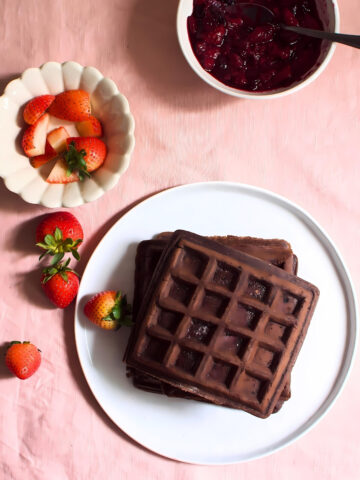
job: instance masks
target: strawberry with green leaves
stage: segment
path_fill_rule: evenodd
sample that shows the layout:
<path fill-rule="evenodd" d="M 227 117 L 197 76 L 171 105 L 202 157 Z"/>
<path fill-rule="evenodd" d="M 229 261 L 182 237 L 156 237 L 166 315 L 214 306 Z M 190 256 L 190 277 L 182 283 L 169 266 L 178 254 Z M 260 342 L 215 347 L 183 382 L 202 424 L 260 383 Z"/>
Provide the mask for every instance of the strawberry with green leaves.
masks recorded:
<path fill-rule="evenodd" d="M 67 183 L 85 179 L 86 177 L 90 177 L 90 173 L 99 168 L 105 161 L 107 150 L 105 143 L 98 138 L 92 137 L 71 137 L 66 139 L 67 145 L 67 150 L 63 153 L 63 157 L 58 160 L 46 180 L 49 183 Z"/>
<path fill-rule="evenodd" d="M 44 291 L 47 296 L 54 305 L 59 308 L 65 308 L 73 301 L 77 294 L 79 287 L 79 283 L 78 274 L 68 267 L 70 260 L 69 258 L 65 263 L 61 263 L 45 268 L 41 277 L 41 284 Z"/>
<path fill-rule="evenodd" d="M 72 254 L 76 260 L 81 259 L 77 250 L 79 245 L 83 241 L 84 235 L 81 225 L 75 216 L 68 212 L 60 211 L 46 215 L 45 218 L 41 221 L 36 230 L 36 245 L 46 251 L 38 258 L 41 259 L 47 254 L 53 256 L 51 265 L 58 263 L 64 256 L 64 254 L 68 252 Z"/>
<path fill-rule="evenodd" d="M 5 356 L 5 362 L 10 371 L 19 378 L 23 380 L 28 378 L 34 374 L 38 369 L 41 363 L 41 357 L 40 350 L 38 350 L 36 346 L 27 341 L 24 342 L 14 341 L 10 343 Z"/>
<path fill-rule="evenodd" d="M 92 297 L 84 306 L 84 312 L 90 321 L 102 328 L 108 330 L 116 330 L 120 328 L 120 326 L 130 326 L 133 324 L 131 320 L 131 306 L 127 303 L 126 294 L 124 297 L 120 291 L 108 290 L 99 293 Z"/>

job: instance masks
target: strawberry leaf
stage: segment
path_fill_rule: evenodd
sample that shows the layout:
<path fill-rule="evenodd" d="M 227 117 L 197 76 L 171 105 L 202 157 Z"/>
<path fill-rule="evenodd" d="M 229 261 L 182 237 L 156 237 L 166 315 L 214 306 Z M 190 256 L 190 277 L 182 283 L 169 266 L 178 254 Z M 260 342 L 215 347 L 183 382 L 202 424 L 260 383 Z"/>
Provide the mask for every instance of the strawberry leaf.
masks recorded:
<path fill-rule="evenodd" d="M 63 158 L 67 166 L 67 170 L 66 175 L 69 176 L 74 172 L 76 172 L 78 176 L 81 181 L 86 177 L 90 177 L 90 173 L 88 171 L 86 162 L 84 157 L 86 156 L 87 152 L 83 149 L 77 151 L 74 140 L 68 145 L 68 149 L 63 153 Z"/>
<path fill-rule="evenodd" d="M 53 236 L 49 234 L 48 234 L 44 237 L 44 241 L 47 246 L 55 246 L 55 240 Z"/>
<path fill-rule="evenodd" d="M 53 265 L 54 265 L 61 261 L 64 256 L 64 253 L 62 252 L 58 252 L 60 253 L 56 253 L 53 257 L 50 264 Z"/>
<path fill-rule="evenodd" d="M 114 319 L 119 320 L 121 316 L 121 308 L 119 304 L 115 304 L 115 305 L 112 310 L 112 314 L 114 318 Z"/>
<path fill-rule="evenodd" d="M 57 226 L 54 233 L 54 237 L 57 242 L 61 241 L 63 238 L 62 232 Z"/>
<path fill-rule="evenodd" d="M 44 249 L 48 249 L 49 247 L 49 245 L 42 242 L 38 242 L 37 244 L 36 242 L 36 246 L 37 246 Z"/>
<path fill-rule="evenodd" d="M 72 249 L 71 252 L 73 256 L 76 260 L 80 260 L 80 256 L 76 249 Z"/>
<path fill-rule="evenodd" d="M 67 283 L 68 283 L 68 276 L 66 272 L 67 271 L 62 271 L 60 272 L 59 272 L 61 276 L 62 279 Z"/>

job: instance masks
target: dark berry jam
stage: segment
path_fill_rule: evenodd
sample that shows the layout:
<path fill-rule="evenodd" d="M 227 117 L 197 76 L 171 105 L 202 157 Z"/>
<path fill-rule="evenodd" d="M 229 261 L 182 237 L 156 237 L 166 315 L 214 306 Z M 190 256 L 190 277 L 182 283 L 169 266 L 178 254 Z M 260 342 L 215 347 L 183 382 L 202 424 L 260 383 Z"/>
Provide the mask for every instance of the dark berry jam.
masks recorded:
<path fill-rule="evenodd" d="M 279 26 L 280 23 L 317 29 L 323 29 L 314 0 L 194 0 L 192 15 L 188 19 L 188 32 L 193 51 L 203 68 L 219 81 L 231 87 L 248 91 L 266 91 L 286 87 L 306 77 L 317 62 L 320 55 L 321 40 L 286 31 Z M 273 23 L 264 25 L 255 25 L 250 19 L 243 17 L 240 3 L 254 3 L 262 5 L 272 10 L 275 16 Z"/>

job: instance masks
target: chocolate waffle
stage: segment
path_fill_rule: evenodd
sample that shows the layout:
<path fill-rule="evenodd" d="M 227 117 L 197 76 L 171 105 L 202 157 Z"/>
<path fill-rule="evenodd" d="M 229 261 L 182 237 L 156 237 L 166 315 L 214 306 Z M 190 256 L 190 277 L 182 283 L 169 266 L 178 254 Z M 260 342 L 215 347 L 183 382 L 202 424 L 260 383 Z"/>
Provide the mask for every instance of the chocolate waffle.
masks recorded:
<path fill-rule="evenodd" d="M 214 236 L 210 238 L 218 242 L 262 259 L 291 273 L 296 274 L 297 270 L 297 258 L 293 253 L 290 244 L 284 240 L 272 239 L 262 239 L 249 237 L 227 236 Z M 145 240 L 138 245 L 135 266 L 135 286 L 133 304 L 134 319 L 136 315 L 158 261 L 172 234 L 171 232 L 160 233 L 154 240 Z M 140 389 L 154 393 L 165 394 L 168 396 L 200 400 L 201 398 L 194 396 L 145 374 L 134 369 L 128 369 L 128 373 L 132 378 L 134 386 Z M 286 385 L 274 410 L 274 413 L 278 411 L 286 400 L 290 399 L 290 380 Z"/>
<path fill-rule="evenodd" d="M 316 287 L 268 263 L 189 232 L 176 231 L 158 263 L 141 307 L 124 356 L 128 365 L 189 393 L 197 395 L 211 402 L 242 409 L 264 419 L 271 414 L 284 388 L 306 333 L 319 293 Z"/>

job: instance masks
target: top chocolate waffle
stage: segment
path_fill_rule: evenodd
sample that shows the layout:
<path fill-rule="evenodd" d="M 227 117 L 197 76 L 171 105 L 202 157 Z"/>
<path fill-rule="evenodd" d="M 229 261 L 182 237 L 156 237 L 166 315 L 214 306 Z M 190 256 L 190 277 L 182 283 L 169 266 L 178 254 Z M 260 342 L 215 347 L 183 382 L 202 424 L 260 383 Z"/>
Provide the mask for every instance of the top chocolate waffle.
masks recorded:
<path fill-rule="evenodd" d="M 290 273 L 296 275 L 298 262 L 296 255 L 293 254 L 290 244 L 284 240 L 276 239 L 265 239 L 250 237 L 229 236 L 215 236 L 207 237 L 222 244 L 261 259 L 281 268 Z M 146 292 L 149 282 L 161 255 L 168 243 L 173 233 L 171 232 L 163 232 L 154 239 L 142 241 L 138 246 L 136 258 L 135 281 L 135 286 L 133 308 L 134 318 L 135 318 L 141 302 Z"/>
<path fill-rule="evenodd" d="M 125 357 L 129 365 L 182 389 L 219 404 L 225 403 L 236 408 L 240 408 L 263 418 L 271 414 L 289 375 L 307 330 L 319 293 L 316 287 L 268 263 L 189 232 L 176 231 L 158 263 L 140 310 L 129 341 Z"/>
<path fill-rule="evenodd" d="M 207 237 L 224 245 L 231 247 L 262 259 L 282 268 L 290 273 L 296 274 L 297 270 L 297 258 L 293 253 L 290 244 L 284 240 L 276 239 L 265 239 L 249 237 L 229 236 L 217 236 Z M 155 239 L 142 241 L 138 246 L 135 263 L 135 285 L 133 303 L 134 318 L 136 319 L 136 314 L 143 298 L 159 259 L 172 235 L 172 232 L 164 232 L 155 236 Z M 154 393 L 161 393 L 173 397 L 187 398 L 195 400 L 201 400 L 201 397 L 183 391 L 132 368 L 128 368 L 128 375 L 132 377 L 134 386 L 140 389 Z M 285 386 L 283 391 L 274 409 L 274 413 L 280 410 L 284 402 L 290 398 L 290 379 Z"/>

